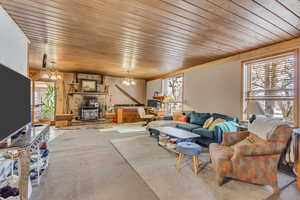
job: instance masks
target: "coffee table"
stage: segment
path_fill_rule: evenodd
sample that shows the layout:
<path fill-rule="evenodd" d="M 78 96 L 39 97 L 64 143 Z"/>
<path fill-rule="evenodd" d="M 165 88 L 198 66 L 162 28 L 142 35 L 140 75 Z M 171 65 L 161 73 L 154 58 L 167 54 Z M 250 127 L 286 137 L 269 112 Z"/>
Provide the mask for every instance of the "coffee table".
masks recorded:
<path fill-rule="evenodd" d="M 170 138 L 187 139 L 192 139 L 200 137 L 199 135 L 192 133 L 191 132 L 180 129 L 173 127 L 159 127 L 155 128 L 160 132 L 160 135 L 166 135 L 172 137 Z M 172 149 L 167 148 L 159 143 L 159 137 L 158 140 L 158 145 L 170 151 L 175 152 L 177 153 L 175 149 L 174 150 Z"/>

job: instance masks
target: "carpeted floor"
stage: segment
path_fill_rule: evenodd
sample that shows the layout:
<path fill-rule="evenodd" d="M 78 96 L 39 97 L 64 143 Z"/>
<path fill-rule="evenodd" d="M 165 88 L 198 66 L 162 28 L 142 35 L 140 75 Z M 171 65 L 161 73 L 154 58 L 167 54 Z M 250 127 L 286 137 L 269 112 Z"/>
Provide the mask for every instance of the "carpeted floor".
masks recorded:
<path fill-rule="evenodd" d="M 265 199 L 272 194 L 271 188 L 264 186 L 256 185 L 238 181 L 230 181 L 221 187 L 216 184 L 215 177 L 215 173 L 210 164 L 206 166 L 203 170 L 199 172 L 198 176 L 194 175 L 189 167 L 185 167 L 180 173 L 177 172 L 175 164 L 176 162 L 177 156 L 158 146 L 154 138 L 147 136 L 137 136 L 135 137 L 112 140 L 112 143 L 122 155 L 154 191 L 161 200 L 201 199 L 220 200 L 234 199 L 253 200 L 251 199 L 261 200 Z M 292 182 L 294 179 L 280 173 L 279 185 L 283 186 Z M 205 154 L 200 155 L 200 159 L 207 161 L 210 155 L 203 153 Z"/>
<path fill-rule="evenodd" d="M 40 185 L 33 188 L 33 192 L 31 200 L 142 200 L 159 200 L 158 195 L 150 188 L 154 188 L 134 169 L 109 141 L 112 140 L 133 137 L 143 135 L 143 132 L 124 133 L 120 133 L 116 131 L 101 132 L 97 129 L 67 130 L 60 130 L 54 129 L 51 133 L 51 138 L 55 138 L 51 142 L 49 147 L 51 152 L 49 169 L 42 177 Z M 300 194 L 299 190 L 295 189 L 295 184 L 293 184 L 280 193 L 267 199 L 270 200 L 293 200 L 299 198 Z M 159 173 L 153 173 L 153 178 L 161 176 L 166 177 L 164 170 L 165 166 L 161 166 L 152 160 L 143 163 L 145 168 L 157 170 L 159 168 Z M 204 191 L 197 199 L 212 199 L 217 198 L 211 192 L 197 187 L 196 189 L 191 185 L 189 187 L 181 188 L 180 192 L 196 190 Z M 191 173 L 190 169 L 185 169 L 181 174 L 185 174 L 192 179 L 196 178 Z M 174 161 L 174 154 L 170 154 L 165 151 L 166 155 L 170 160 L 171 168 Z M 172 190 L 171 185 L 165 185 L 164 190 L 167 196 Z M 235 190 L 234 192 L 248 196 L 242 187 L 240 190 Z M 143 160 L 143 150 L 141 154 L 133 159 L 137 161 Z M 174 178 L 167 177 L 162 183 L 166 181 L 172 183 Z M 132 150 L 139 151 L 142 149 L 132 146 Z M 178 179 L 175 183 L 179 184 L 183 179 Z M 196 198 L 185 198 L 181 200 L 194 199 Z M 155 159 L 155 151 L 152 159 Z M 229 183 L 226 187 L 232 187 Z M 156 146 L 157 150 L 161 149 Z"/>
<path fill-rule="evenodd" d="M 108 141 L 111 139 L 125 137 L 142 134 L 140 133 L 121 134 L 117 132 L 101 132 L 97 129 L 93 130 L 88 130 L 56 131 L 60 134 L 50 143 L 50 163 L 48 171 L 43 175 L 40 185 L 33 188 L 33 192 L 31 200 L 128 200 L 158 200 L 155 194 L 127 163 Z"/>

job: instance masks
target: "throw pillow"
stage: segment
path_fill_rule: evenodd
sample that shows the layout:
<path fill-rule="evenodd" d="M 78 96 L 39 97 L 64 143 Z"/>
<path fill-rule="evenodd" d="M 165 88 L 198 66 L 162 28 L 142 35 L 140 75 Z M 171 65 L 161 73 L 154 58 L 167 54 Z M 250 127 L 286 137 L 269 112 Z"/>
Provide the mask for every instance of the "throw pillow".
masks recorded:
<path fill-rule="evenodd" d="M 233 148 L 245 145 L 260 144 L 266 144 L 267 142 L 267 140 L 262 139 L 262 138 L 255 134 L 251 133 L 248 137 L 239 142 L 235 143 L 237 144 L 231 145 L 231 148 Z"/>
<path fill-rule="evenodd" d="M 188 122 L 188 116 L 184 115 L 183 115 L 181 119 L 181 122 Z"/>
<path fill-rule="evenodd" d="M 181 121 L 181 119 L 183 115 L 181 112 L 174 112 L 173 115 L 173 120 L 176 121 Z"/>
<path fill-rule="evenodd" d="M 210 125 L 208 129 L 211 131 L 213 131 L 215 127 L 218 123 L 226 122 L 226 120 L 219 118 L 217 119 L 215 119 Z"/>
<path fill-rule="evenodd" d="M 214 119 L 215 118 L 212 117 L 208 118 L 205 122 L 203 126 L 203 128 L 210 128 L 208 127 L 212 124 L 210 123 L 213 123 Z"/>

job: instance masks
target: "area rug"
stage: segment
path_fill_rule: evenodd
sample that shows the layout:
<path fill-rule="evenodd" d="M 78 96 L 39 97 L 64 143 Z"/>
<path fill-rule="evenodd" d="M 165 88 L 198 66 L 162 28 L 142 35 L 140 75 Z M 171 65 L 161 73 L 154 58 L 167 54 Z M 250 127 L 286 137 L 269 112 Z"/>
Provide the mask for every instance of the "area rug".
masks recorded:
<path fill-rule="evenodd" d="M 114 126 L 110 123 L 105 123 L 101 124 L 97 124 L 83 125 L 70 126 L 57 128 L 55 129 L 59 130 L 81 130 L 96 129 L 106 129 L 111 128 Z"/>
<path fill-rule="evenodd" d="M 104 129 L 99 129 L 100 132 L 107 132 L 116 131 L 120 133 L 130 133 L 141 132 L 145 132 L 146 130 L 146 126 L 144 126 L 144 122 L 138 122 L 134 123 L 126 123 L 119 125 L 113 125 L 113 127 Z"/>
<path fill-rule="evenodd" d="M 262 200 L 268 198 L 272 193 L 271 187 L 252 184 L 235 180 L 231 180 L 220 187 L 216 184 L 215 177 L 215 173 L 210 164 L 206 165 L 199 173 L 197 177 L 194 175 L 189 167 L 185 167 L 178 173 L 175 165 L 177 158 L 176 154 L 170 152 L 158 146 L 156 142 L 155 138 L 143 135 L 128 138 L 111 140 L 111 142 L 118 151 L 145 181 L 161 200 L 186 200 L 190 199 L 207 200 L 230 200 L 234 199 L 253 200 Z M 281 188 L 289 184 L 295 180 L 287 175 L 279 174 L 279 184 Z M 205 154 L 200 155 L 200 159 L 207 159 Z"/>

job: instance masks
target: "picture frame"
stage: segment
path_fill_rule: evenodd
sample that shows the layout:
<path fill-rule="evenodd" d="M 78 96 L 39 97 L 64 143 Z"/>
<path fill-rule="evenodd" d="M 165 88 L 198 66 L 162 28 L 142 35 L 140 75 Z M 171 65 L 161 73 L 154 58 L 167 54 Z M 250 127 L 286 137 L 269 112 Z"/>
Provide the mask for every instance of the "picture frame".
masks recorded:
<path fill-rule="evenodd" d="M 83 92 L 97 92 L 97 82 L 96 80 L 92 80 L 82 79 L 81 82 L 81 88 Z"/>

